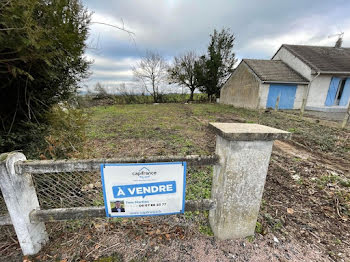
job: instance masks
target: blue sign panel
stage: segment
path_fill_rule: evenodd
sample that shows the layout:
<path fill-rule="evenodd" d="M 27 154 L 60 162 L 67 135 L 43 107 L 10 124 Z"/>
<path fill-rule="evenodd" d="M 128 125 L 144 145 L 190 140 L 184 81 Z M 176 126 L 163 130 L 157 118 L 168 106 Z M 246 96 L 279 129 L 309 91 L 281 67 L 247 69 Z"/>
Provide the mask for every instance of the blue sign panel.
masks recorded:
<path fill-rule="evenodd" d="M 176 191 L 176 182 L 174 181 L 168 181 L 166 182 L 149 183 L 143 184 L 137 184 L 118 186 L 113 186 L 112 188 L 114 197 L 117 198 L 123 198 L 139 196 L 145 197 L 146 196 L 153 195 L 168 194 L 175 193 Z"/>

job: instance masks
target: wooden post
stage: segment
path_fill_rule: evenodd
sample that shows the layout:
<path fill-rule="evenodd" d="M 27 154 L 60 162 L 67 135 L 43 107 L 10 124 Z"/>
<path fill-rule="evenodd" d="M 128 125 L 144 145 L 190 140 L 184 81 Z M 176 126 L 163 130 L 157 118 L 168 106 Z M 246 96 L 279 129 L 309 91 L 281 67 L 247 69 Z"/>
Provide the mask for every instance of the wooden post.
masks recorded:
<path fill-rule="evenodd" d="M 23 161 L 27 159 L 23 153 L 13 152 L 13 153 L 0 154 L 0 187 L 13 225 L 20 245 L 23 253 L 23 255 L 33 255 L 40 251 L 41 247 L 48 241 L 48 236 L 46 232 L 45 224 L 42 222 L 36 222 L 32 223 L 30 220 L 30 213 L 34 210 L 39 209 L 39 204 L 33 183 L 32 178 L 30 174 L 17 173 L 15 169 L 15 163 L 19 161 Z"/>
<path fill-rule="evenodd" d="M 268 168 L 274 139 L 286 139 L 290 138 L 291 134 L 285 131 L 269 127 L 256 124 L 226 123 L 210 123 L 211 128 L 217 133 L 216 148 L 216 154 L 220 156 L 219 164 L 214 165 L 212 191 L 212 200 L 216 202 L 216 209 L 209 211 L 209 221 L 215 236 L 220 239 L 235 239 L 249 236 L 254 234 Z"/>
<path fill-rule="evenodd" d="M 350 117 L 350 102 L 349 102 L 347 110 L 345 114 L 345 116 L 343 120 L 342 125 L 342 126 L 340 127 L 345 128 L 347 124 Z"/>
<path fill-rule="evenodd" d="M 274 111 L 278 111 L 278 108 L 280 100 L 280 94 L 277 98 Z"/>
<path fill-rule="evenodd" d="M 300 112 L 300 116 L 302 117 L 304 113 L 306 104 L 306 98 L 303 98 L 302 103 L 302 104 Z"/>

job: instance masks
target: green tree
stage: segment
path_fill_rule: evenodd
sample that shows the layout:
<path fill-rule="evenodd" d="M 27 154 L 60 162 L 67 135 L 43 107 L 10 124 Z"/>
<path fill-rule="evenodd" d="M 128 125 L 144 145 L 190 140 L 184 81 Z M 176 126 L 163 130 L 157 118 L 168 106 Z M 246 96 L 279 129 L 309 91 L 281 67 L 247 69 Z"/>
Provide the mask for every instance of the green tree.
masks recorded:
<path fill-rule="evenodd" d="M 53 104 L 71 97 L 76 91 L 79 81 L 88 75 L 89 62 L 83 56 L 86 46 L 85 41 L 88 35 L 88 27 L 90 20 L 90 15 L 79 0 L 15 0 L 7 1 L 1 0 L 0 5 L 0 144 L 0 151 L 7 151 L 26 148 L 31 140 L 38 140 L 46 120 L 45 114 Z"/>
<path fill-rule="evenodd" d="M 194 91 L 198 88 L 198 84 L 197 79 L 195 73 L 195 64 L 198 59 L 198 57 L 192 50 L 182 55 L 175 57 L 173 64 L 168 71 L 169 75 L 169 79 L 171 83 L 175 83 L 185 87 L 189 88 L 190 92 L 190 97 L 189 101 L 193 101 L 193 97 Z"/>
<path fill-rule="evenodd" d="M 198 83 L 200 90 L 208 95 L 209 100 L 211 100 L 213 96 L 219 97 L 221 88 L 228 78 L 233 71 L 233 67 L 236 61 L 235 56 L 233 49 L 235 37 L 229 30 L 224 28 L 221 32 L 214 30 L 214 33 L 210 36 L 211 40 L 207 50 L 207 54 L 200 57 L 198 61 L 195 64 L 195 73 Z"/>

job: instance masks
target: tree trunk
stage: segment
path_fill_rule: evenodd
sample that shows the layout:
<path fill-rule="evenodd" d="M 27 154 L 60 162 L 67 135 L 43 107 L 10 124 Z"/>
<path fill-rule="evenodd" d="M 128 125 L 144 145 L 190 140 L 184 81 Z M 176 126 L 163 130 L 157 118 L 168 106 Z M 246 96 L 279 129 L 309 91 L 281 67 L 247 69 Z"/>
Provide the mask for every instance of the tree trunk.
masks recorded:
<path fill-rule="evenodd" d="M 208 102 L 211 103 L 212 101 L 212 95 L 210 94 L 208 94 Z"/>
<path fill-rule="evenodd" d="M 159 102 L 158 101 L 158 96 L 155 86 L 155 79 L 154 81 L 153 72 L 152 74 L 152 86 L 153 92 L 154 96 L 153 94 L 154 102 L 155 103 Z"/>
<path fill-rule="evenodd" d="M 194 93 L 194 89 L 189 90 L 191 91 L 189 101 L 193 101 L 194 99 L 193 100 Z"/>

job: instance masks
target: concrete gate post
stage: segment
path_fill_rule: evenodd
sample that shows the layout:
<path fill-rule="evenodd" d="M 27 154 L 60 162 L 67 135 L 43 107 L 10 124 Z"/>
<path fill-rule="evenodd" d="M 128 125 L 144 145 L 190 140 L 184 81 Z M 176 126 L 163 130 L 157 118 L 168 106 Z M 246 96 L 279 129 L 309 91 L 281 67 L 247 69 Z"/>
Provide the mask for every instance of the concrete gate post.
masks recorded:
<path fill-rule="evenodd" d="M 290 138 L 291 133 L 281 130 L 257 124 L 233 123 L 210 123 L 210 127 L 217 133 L 216 146 L 216 153 L 220 158 L 219 163 L 214 166 L 212 190 L 212 200 L 216 201 L 217 206 L 215 210 L 210 210 L 209 217 L 210 224 L 215 236 L 220 239 L 234 239 L 254 235 L 255 228 L 261 201 L 273 144 L 273 140 Z"/>
<path fill-rule="evenodd" d="M 16 172 L 15 167 L 15 163 L 18 161 L 22 161 L 26 160 L 25 154 L 14 152 L 13 153 L 0 154 L 0 187 L 13 225 L 20 245 L 23 253 L 23 255 L 33 255 L 40 251 L 41 247 L 48 241 L 48 236 L 46 232 L 45 224 L 42 222 L 38 222 L 32 223 L 29 216 L 32 211 L 39 208 L 39 204 L 33 182 L 30 174 L 21 174 Z"/>

